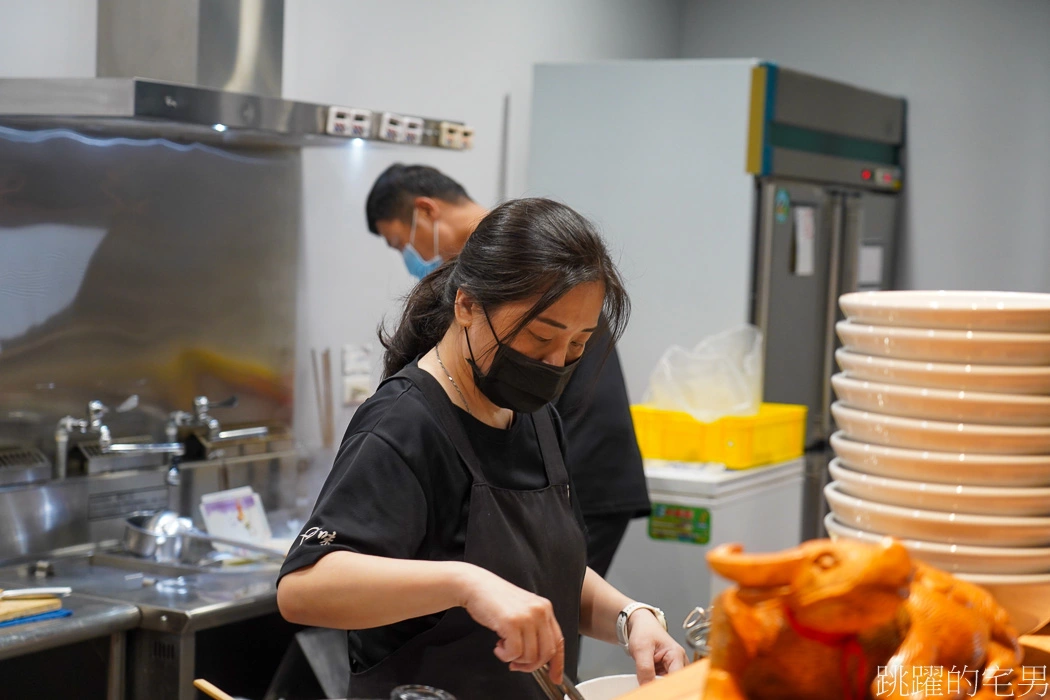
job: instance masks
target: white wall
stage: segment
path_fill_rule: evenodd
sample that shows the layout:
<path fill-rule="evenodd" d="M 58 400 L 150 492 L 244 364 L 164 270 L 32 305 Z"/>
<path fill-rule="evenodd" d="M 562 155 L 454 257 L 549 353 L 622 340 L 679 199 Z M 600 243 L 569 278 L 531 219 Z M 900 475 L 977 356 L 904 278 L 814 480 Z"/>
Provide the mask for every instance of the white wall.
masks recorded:
<path fill-rule="evenodd" d="M 1020 0 L 687 0 L 683 15 L 682 57 L 760 57 L 791 67 L 908 98 L 909 160 L 903 278 L 906 287 L 1050 291 L 1050 72 L 1050 2 Z"/>
<path fill-rule="evenodd" d="M 0 0 L 0 77 L 94 77 L 96 68 L 96 42 L 97 0 L 47 0 L 41 3 L 29 0 Z"/>
<path fill-rule="evenodd" d="M 397 300 L 412 284 L 400 258 L 367 232 L 363 203 L 374 178 L 392 162 L 423 162 L 440 168 L 461 182 L 475 199 L 487 207 L 497 202 L 504 94 L 511 97 L 508 196 L 520 196 L 525 184 L 532 65 L 536 62 L 612 58 L 676 57 L 678 50 L 680 3 L 676 0 L 510 0 L 501 2 L 436 0 L 407 0 L 397 3 L 369 3 L 338 0 L 297 0 L 286 4 L 283 89 L 286 97 L 458 119 L 476 126 L 476 149 L 464 153 L 369 143 L 360 148 L 304 150 L 305 222 L 296 405 L 297 433 L 307 442 L 317 442 L 316 412 L 309 369 L 309 347 L 332 347 L 336 358 L 343 343 L 375 342 L 375 328 L 383 317 L 397 314 Z M 344 429 L 352 411 L 337 410 L 336 431 Z"/>

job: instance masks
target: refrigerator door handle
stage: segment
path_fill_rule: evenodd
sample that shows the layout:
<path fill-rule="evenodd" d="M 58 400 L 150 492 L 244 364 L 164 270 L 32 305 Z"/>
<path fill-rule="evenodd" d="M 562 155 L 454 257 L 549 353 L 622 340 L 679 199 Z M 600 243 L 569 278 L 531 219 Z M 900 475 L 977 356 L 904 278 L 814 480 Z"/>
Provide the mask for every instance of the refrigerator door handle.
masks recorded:
<path fill-rule="evenodd" d="M 843 236 L 844 214 L 844 201 L 841 194 L 830 194 L 829 201 L 832 207 L 829 265 L 828 290 L 826 299 L 825 342 L 823 364 L 823 384 L 821 397 L 822 405 L 821 432 L 820 439 L 827 440 L 832 430 L 830 409 L 832 392 L 831 377 L 834 371 L 835 332 L 838 310 L 838 294 L 840 287 L 840 265 Z"/>
<path fill-rule="evenodd" d="M 763 333 L 763 343 L 768 344 L 769 322 L 769 296 L 771 292 L 772 262 L 772 245 L 774 230 L 775 195 L 776 187 L 773 183 L 762 183 L 760 190 L 760 203 L 759 226 L 756 254 L 756 278 L 754 288 L 753 324 Z"/>

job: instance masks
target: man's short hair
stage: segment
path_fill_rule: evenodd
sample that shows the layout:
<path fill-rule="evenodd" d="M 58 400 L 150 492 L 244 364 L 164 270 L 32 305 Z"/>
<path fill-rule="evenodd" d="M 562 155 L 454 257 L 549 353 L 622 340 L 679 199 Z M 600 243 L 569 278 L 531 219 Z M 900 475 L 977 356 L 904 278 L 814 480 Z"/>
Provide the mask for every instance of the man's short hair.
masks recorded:
<path fill-rule="evenodd" d="M 377 178 L 366 200 L 366 215 L 369 232 L 378 235 L 377 222 L 383 220 L 401 220 L 407 223 L 410 219 L 414 197 L 424 196 L 438 199 L 451 203 L 457 203 L 464 199 L 472 201 L 463 186 L 434 167 L 422 165 L 406 165 L 398 163 L 389 167 Z"/>

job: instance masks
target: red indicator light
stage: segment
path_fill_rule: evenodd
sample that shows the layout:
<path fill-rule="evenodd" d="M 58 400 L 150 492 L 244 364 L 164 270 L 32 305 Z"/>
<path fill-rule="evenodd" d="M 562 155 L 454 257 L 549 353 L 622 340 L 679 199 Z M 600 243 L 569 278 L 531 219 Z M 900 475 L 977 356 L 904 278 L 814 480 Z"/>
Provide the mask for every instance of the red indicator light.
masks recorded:
<path fill-rule="evenodd" d="M 869 169 L 865 169 L 861 171 L 861 176 L 863 180 L 867 181 L 872 179 L 872 171 Z"/>
<path fill-rule="evenodd" d="M 882 175 L 883 182 L 888 183 L 892 183 L 894 179 L 892 174 L 890 173 L 886 173 Z"/>

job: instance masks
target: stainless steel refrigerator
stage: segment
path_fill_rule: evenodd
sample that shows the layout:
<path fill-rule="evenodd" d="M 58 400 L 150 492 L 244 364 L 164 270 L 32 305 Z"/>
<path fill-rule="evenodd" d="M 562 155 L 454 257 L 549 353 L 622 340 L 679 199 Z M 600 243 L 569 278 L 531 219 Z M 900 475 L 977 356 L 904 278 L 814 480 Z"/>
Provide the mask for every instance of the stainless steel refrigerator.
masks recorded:
<path fill-rule="evenodd" d="M 619 347 L 632 400 L 641 401 L 651 371 L 663 351 L 672 344 L 691 346 L 704 337 L 747 321 L 757 324 L 765 333 L 765 400 L 808 405 L 807 466 L 801 537 L 821 535 L 829 437 L 834 428 L 829 412 L 839 295 L 851 290 L 893 288 L 898 247 L 898 223 L 905 154 L 905 101 L 898 98 L 791 70 L 757 59 L 731 60 L 629 61 L 537 65 L 534 74 L 528 194 L 559 198 L 594 219 L 612 246 L 628 283 L 634 307 L 631 325 Z"/>

